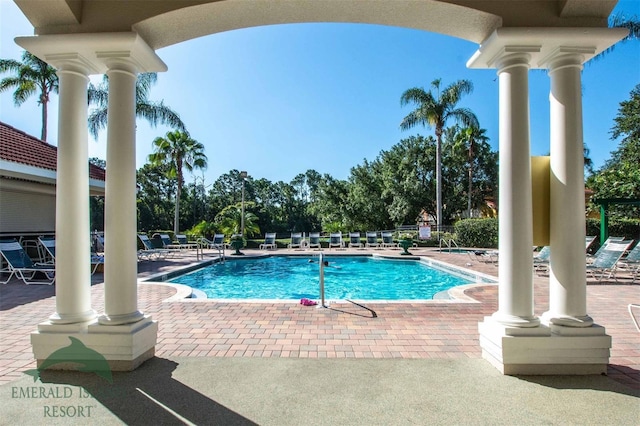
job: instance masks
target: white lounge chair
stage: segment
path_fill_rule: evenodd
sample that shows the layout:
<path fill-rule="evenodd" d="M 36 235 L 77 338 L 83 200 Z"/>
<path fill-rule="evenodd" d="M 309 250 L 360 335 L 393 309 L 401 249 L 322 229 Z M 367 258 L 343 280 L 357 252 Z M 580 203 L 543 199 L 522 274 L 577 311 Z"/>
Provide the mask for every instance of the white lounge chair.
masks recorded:
<path fill-rule="evenodd" d="M 308 247 L 311 248 L 316 248 L 321 249 L 320 234 L 319 232 L 312 232 L 310 233 L 309 234 L 309 242 Z"/>
<path fill-rule="evenodd" d="M 276 238 L 276 233 L 266 233 L 265 236 L 265 242 L 259 245 L 259 249 L 277 249 Z"/>
<path fill-rule="evenodd" d="M 391 232 L 382 232 L 381 234 L 382 240 L 381 247 L 384 248 L 397 248 L 398 244 L 393 241 L 393 233 Z"/>
<path fill-rule="evenodd" d="M 360 233 L 358 232 L 351 232 L 353 233 L 349 233 L 349 248 L 355 247 L 362 248 L 363 246 L 360 237 Z"/>
<path fill-rule="evenodd" d="M 303 239 L 302 237 L 302 233 L 291 233 L 291 242 L 286 246 L 289 248 L 301 248 L 302 246 Z"/>
<path fill-rule="evenodd" d="M 378 240 L 377 232 L 373 231 L 370 231 L 366 232 L 366 240 L 365 247 L 368 248 L 380 248 L 380 244 Z"/>
<path fill-rule="evenodd" d="M 330 249 L 334 247 L 339 248 L 345 248 L 344 243 L 342 239 L 342 233 L 330 233 L 329 248 Z"/>

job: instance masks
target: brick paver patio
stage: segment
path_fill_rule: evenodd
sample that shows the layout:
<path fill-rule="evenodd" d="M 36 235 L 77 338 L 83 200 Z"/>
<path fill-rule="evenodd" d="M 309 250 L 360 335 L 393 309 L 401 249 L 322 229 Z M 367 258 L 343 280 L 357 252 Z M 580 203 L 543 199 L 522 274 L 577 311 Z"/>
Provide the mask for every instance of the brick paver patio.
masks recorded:
<path fill-rule="evenodd" d="M 176 294 L 176 290 L 169 285 L 140 283 L 139 288 L 139 309 L 159 320 L 159 331 L 155 354 L 160 357 L 283 357 L 318 358 L 480 358 L 477 323 L 497 310 L 497 285 L 474 286 L 464 291 L 477 302 L 432 301 L 409 303 L 367 303 L 365 307 L 346 302 L 334 303 L 327 309 L 287 302 L 263 303 L 232 303 L 198 299 L 165 300 Z M 39 323 L 47 319 L 55 310 L 54 286 L 27 286 L 14 280 L 0 289 L 0 385 L 21 377 L 24 370 L 35 367 L 29 337 Z M 640 334 L 635 328 L 627 311 L 628 303 L 640 303 L 640 283 L 631 284 L 631 279 L 622 277 L 620 283 L 601 285 L 591 283 L 588 287 L 588 312 L 613 338 L 608 376 L 635 389 L 640 389 Z M 441 253 L 432 249 L 417 249 L 414 254 L 433 258 L 492 275 L 497 275 L 497 266 L 472 259 L 465 254 Z M 196 256 L 186 256 L 169 261 L 139 263 L 139 277 L 144 278 L 160 272 L 165 272 L 194 263 Z M 549 308 L 547 278 L 536 276 L 535 281 L 536 314 L 540 315 Z M 98 310 L 103 304 L 102 274 L 95 274 L 92 289 L 92 304 Z M 385 251 L 395 255 L 399 251 Z"/>

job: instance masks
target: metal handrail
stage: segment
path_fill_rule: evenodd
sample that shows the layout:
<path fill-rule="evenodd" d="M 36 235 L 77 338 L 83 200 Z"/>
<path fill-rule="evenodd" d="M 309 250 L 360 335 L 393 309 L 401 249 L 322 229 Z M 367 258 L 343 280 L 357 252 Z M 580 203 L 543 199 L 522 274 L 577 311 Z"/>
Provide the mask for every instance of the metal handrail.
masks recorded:
<path fill-rule="evenodd" d="M 319 285 L 321 301 L 321 306 L 326 308 L 325 299 L 324 275 L 324 256 L 323 252 L 319 252 Z"/>

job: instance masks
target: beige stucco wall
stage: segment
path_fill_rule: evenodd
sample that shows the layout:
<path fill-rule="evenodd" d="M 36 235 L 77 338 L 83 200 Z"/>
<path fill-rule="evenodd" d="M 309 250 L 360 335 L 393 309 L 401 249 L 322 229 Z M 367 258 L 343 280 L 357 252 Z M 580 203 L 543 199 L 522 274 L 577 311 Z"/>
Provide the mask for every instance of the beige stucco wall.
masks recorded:
<path fill-rule="evenodd" d="M 42 234 L 55 232 L 55 187 L 50 185 L 22 182 L 19 187 L 9 180 L 0 178 L 0 235 L 17 234 Z"/>

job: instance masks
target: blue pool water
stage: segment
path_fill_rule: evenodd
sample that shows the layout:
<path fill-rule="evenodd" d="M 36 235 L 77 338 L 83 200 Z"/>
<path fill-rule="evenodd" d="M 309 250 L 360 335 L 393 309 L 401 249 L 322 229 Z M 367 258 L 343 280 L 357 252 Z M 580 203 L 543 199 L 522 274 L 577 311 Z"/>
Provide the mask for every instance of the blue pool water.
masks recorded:
<path fill-rule="evenodd" d="M 318 257 L 287 257 L 275 256 L 248 260 L 229 260 L 223 263 L 217 263 L 186 275 L 174 278 L 170 282 L 183 284 L 205 292 L 208 298 L 221 299 L 319 299 L 319 272 Z M 394 260 L 366 257 L 327 257 L 331 265 L 325 268 L 325 298 L 333 300 L 411 300 L 432 299 L 434 294 L 462 284 L 469 284 L 470 280 L 436 269 L 418 261 L 408 260 Z"/>

